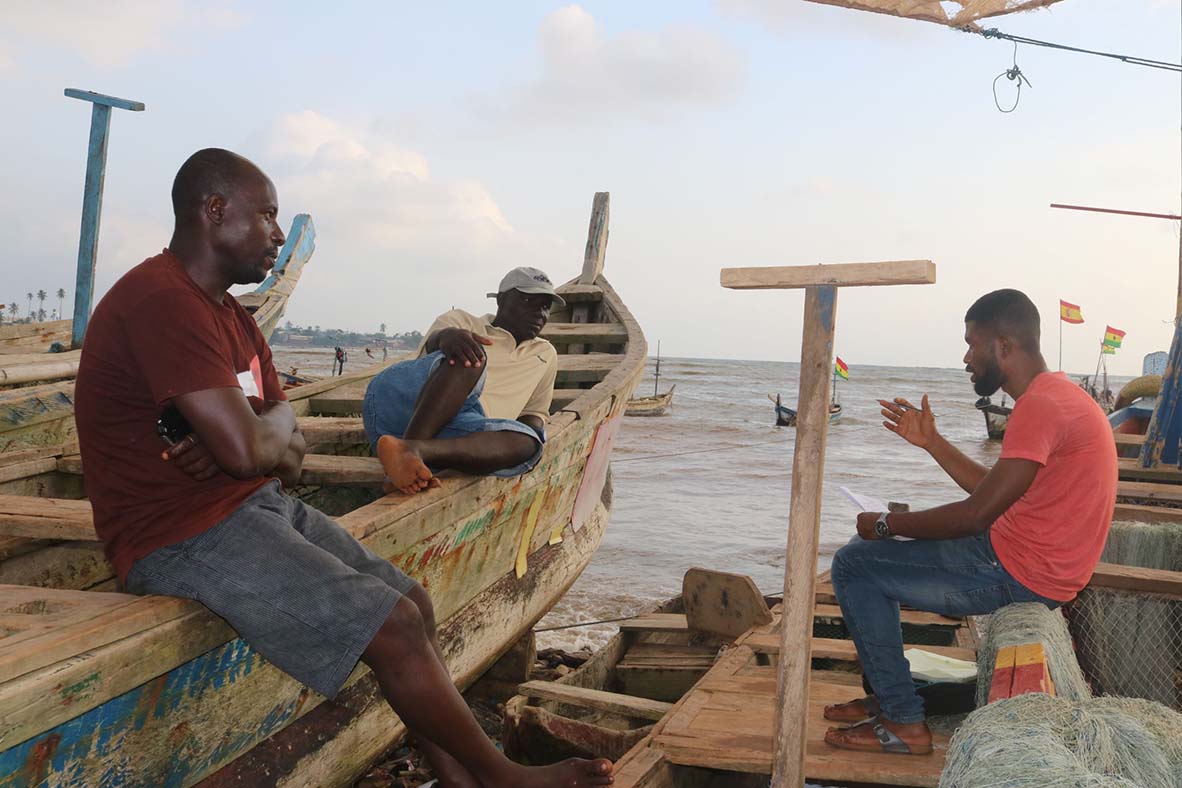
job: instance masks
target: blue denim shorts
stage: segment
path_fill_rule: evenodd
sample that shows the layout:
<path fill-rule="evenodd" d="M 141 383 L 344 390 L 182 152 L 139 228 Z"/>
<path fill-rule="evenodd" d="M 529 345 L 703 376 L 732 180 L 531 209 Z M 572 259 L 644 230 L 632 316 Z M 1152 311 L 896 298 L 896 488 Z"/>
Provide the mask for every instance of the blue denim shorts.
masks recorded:
<path fill-rule="evenodd" d="M 401 362 L 388 368 L 375 377 L 367 387 L 363 408 L 363 423 L 371 450 L 375 450 L 378 439 L 385 434 L 403 439 L 421 390 L 430 376 L 444 359 L 444 353 L 437 351 L 422 357 Z M 480 432 L 511 431 L 528 435 L 537 442 L 537 448 L 533 456 L 518 466 L 493 472 L 489 475 L 504 477 L 518 476 L 532 470 L 541 458 L 545 437 L 526 424 L 517 420 L 487 417 L 480 400 L 487 375 L 486 366 L 479 379 L 455 416 L 435 437 L 440 438 L 456 438 Z"/>
<path fill-rule="evenodd" d="M 125 584 L 132 593 L 168 595 L 196 600 L 224 619 L 254 649 L 281 670 L 325 696 L 334 697 L 400 598 L 416 586 L 416 582 L 390 563 L 366 548 L 325 514 L 284 493 L 279 482 L 272 480 L 259 489 L 228 517 L 205 532 L 181 542 L 158 549 L 133 564 Z"/>

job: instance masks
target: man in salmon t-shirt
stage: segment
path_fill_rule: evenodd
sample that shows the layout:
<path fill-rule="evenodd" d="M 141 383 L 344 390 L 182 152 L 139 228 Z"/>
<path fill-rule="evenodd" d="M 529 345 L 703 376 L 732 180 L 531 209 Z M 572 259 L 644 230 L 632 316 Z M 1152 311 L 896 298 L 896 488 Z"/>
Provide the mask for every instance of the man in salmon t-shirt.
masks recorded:
<path fill-rule="evenodd" d="M 263 281 L 284 243 L 274 185 L 252 162 L 225 150 L 205 149 L 188 158 L 177 174 L 172 192 L 176 228 L 168 247 L 125 274 L 99 303 L 89 323 L 76 383 L 76 421 L 96 531 L 125 588 L 135 593 L 169 595 L 197 600 L 225 620 L 255 649 L 276 666 L 327 697 L 334 697 L 359 660 L 374 670 L 387 701 L 415 734 L 443 784 L 463 788 L 608 785 L 612 782 L 610 761 L 571 759 L 547 767 L 527 768 L 512 763 L 490 743 L 452 683 L 438 647 L 431 599 L 418 583 L 366 548 L 325 515 L 283 492 L 299 478 L 306 445 L 278 382 L 270 350 L 251 316 L 227 291 L 230 286 Z"/>
<path fill-rule="evenodd" d="M 939 435 L 926 394 L 919 410 L 904 400 L 881 401 L 886 427 L 914 445 L 924 448 L 969 496 L 963 500 L 925 511 L 896 513 L 862 512 L 857 519 L 858 536 L 834 555 L 832 581 L 873 696 L 825 708 L 826 719 L 854 724 L 826 732 L 826 742 L 845 749 L 916 754 L 931 753 L 931 735 L 902 650 L 899 604 L 956 617 L 987 614 L 1014 602 L 1037 602 L 1053 609 L 1070 600 L 1088 583 L 1105 544 L 1115 505 L 1117 458 L 1111 429 L 1098 404 L 1061 372 L 1049 372 L 1039 349 L 1039 314 L 1033 303 L 1021 292 L 1005 288 L 978 298 L 965 315 L 966 366 L 977 394 L 987 397 L 1002 388 L 1014 401 L 999 460 L 990 470 L 967 457 Z"/>

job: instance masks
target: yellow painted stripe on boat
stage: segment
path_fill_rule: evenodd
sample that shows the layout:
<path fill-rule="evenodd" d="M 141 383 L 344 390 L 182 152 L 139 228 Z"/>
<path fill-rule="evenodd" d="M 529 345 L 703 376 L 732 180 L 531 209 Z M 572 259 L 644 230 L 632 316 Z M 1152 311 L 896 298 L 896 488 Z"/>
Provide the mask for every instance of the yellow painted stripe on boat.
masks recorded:
<path fill-rule="evenodd" d="M 518 551 L 515 566 L 516 576 L 519 580 L 524 576 L 528 568 L 528 554 L 533 534 L 535 530 L 542 503 L 545 497 L 545 489 L 540 489 L 536 495 L 528 511 L 520 545 Z"/>

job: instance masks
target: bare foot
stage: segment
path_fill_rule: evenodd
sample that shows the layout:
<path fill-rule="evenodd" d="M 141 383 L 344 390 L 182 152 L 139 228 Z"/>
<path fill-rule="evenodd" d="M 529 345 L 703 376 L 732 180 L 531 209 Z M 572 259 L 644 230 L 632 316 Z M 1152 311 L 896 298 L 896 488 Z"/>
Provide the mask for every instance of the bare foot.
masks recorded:
<path fill-rule="evenodd" d="M 611 785 L 614 781 L 612 775 L 613 765 L 611 761 L 604 759 L 591 760 L 572 758 L 552 765 L 539 767 L 519 767 L 519 771 L 506 782 L 487 782 L 484 788 L 584 788 L 584 786 L 598 786 Z"/>
<path fill-rule="evenodd" d="M 876 700 L 871 696 L 844 703 L 825 706 L 823 716 L 825 720 L 840 722 L 857 723 L 868 719 L 881 711 Z"/>
<path fill-rule="evenodd" d="M 404 494 L 413 494 L 430 486 L 438 486 L 438 482 L 418 454 L 403 441 L 388 434 L 379 438 L 376 449 L 383 468 L 392 486 Z"/>
<path fill-rule="evenodd" d="M 875 730 L 875 722 L 880 723 L 906 746 L 907 751 L 899 754 L 925 755 L 932 753 L 932 736 L 926 722 L 908 723 L 897 723 L 880 716 L 874 721 L 847 728 L 830 728 L 825 735 L 825 741 L 832 746 L 843 749 L 873 752 L 898 752 L 887 748 L 878 737 Z"/>

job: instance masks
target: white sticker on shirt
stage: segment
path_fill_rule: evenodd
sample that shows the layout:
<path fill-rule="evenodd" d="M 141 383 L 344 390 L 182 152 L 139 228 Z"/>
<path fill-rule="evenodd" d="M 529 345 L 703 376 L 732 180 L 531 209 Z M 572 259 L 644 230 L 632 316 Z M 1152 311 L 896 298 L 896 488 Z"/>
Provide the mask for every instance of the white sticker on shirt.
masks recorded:
<path fill-rule="evenodd" d="M 236 377 L 238 383 L 242 389 L 245 396 L 262 399 L 262 391 L 261 366 L 258 357 L 254 356 L 250 363 L 250 367 L 248 370 L 238 373 Z"/>

